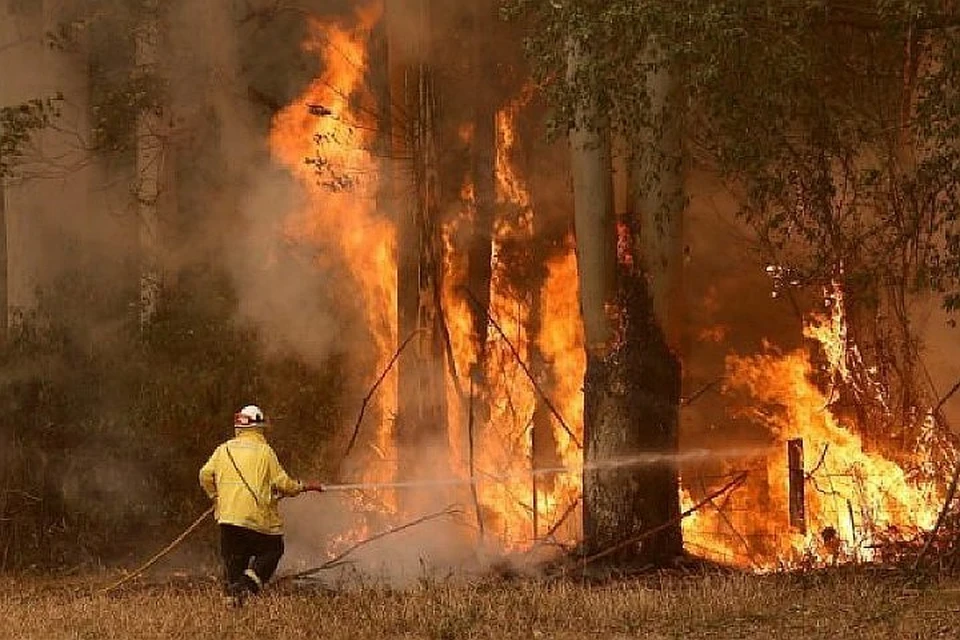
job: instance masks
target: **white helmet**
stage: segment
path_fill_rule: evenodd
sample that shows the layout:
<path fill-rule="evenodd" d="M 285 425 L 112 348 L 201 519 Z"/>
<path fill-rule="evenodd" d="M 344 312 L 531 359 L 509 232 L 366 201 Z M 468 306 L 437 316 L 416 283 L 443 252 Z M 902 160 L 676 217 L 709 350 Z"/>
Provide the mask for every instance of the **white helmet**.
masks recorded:
<path fill-rule="evenodd" d="M 255 405 L 247 405 L 234 415 L 234 427 L 238 428 L 264 426 L 266 422 L 264 415 L 260 408 Z"/>

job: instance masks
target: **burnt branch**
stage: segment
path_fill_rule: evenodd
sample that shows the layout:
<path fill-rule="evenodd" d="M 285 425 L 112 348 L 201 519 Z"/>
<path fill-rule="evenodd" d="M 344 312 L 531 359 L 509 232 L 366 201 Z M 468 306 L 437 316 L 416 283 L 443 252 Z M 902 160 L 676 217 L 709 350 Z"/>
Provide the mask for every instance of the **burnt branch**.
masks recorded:
<path fill-rule="evenodd" d="M 680 406 L 688 406 L 690 405 L 719 384 L 723 380 L 722 376 L 706 384 L 689 396 L 685 398 L 681 398 Z"/>
<path fill-rule="evenodd" d="M 581 563 L 585 565 L 611 555 L 628 547 L 638 544 L 644 540 L 662 531 L 675 526 L 683 519 L 710 504 L 717 498 L 742 486 L 750 473 L 746 471 L 742 471 L 729 482 L 719 489 L 713 492 L 696 504 L 668 521 L 650 529 L 637 536 L 630 538 L 599 552 L 581 559 Z"/>
<path fill-rule="evenodd" d="M 913 565 L 913 570 L 916 571 L 922 561 L 927 554 L 941 527 L 946 518 L 955 497 L 958 485 L 960 481 L 960 461 L 955 466 L 947 494 L 937 520 L 933 528 L 929 533 L 927 538 Z"/>
<path fill-rule="evenodd" d="M 462 513 L 460 509 L 451 505 L 444 509 L 415 519 L 399 526 L 389 528 L 354 544 L 343 552 L 319 566 L 293 574 L 290 579 L 307 578 L 328 569 L 334 568 L 342 563 L 344 559 L 359 549 L 371 543 L 388 536 L 433 520 L 446 516 L 456 516 Z"/>
<path fill-rule="evenodd" d="M 934 415 L 938 414 L 944 405 L 960 388 L 960 380 L 958 380 L 948 392 L 939 400 L 937 404 L 934 408 L 931 413 Z"/>
<path fill-rule="evenodd" d="M 402 353 L 417 335 L 425 331 L 425 329 L 417 329 L 410 334 L 401 344 L 362 401 L 361 407 L 349 442 L 343 457 L 346 460 L 355 445 L 366 409 L 370 401 Z"/>
<path fill-rule="evenodd" d="M 466 294 L 470 303 L 483 315 L 502 337 L 522 370 L 551 413 L 558 421 L 561 426 L 578 448 L 583 449 L 581 441 L 573 432 L 535 378 L 523 360 L 518 351 L 499 324 L 481 304 L 475 295 L 467 287 L 461 287 Z"/>

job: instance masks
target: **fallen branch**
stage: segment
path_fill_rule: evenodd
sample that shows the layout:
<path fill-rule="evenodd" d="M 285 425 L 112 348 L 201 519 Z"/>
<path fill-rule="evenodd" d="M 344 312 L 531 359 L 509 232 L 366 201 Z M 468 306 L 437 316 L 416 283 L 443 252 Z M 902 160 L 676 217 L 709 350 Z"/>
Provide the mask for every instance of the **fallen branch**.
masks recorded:
<path fill-rule="evenodd" d="M 322 571 L 330 569 L 342 563 L 345 558 L 364 546 L 385 537 L 438 518 L 446 516 L 460 515 L 463 511 L 451 505 L 444 510 L 423 516 L 399 526 L 390 528 L 358 542 L 328 561 L 316 567 L 293 574 L 289 579 L 296 579 L 310 577 Z"/>
<path fill-rule="evenodd" d="M 760 563 L 758 563 L 755 555 L 749 543 L 746 539 L 739 531 L 727 515 L 724 509 L 730 495 L 729 493 L 725 496 L 722 504 L 717 504 L 715 499 L 710 498 L 709 503 L 716 511 L 721 518 L 741 544 L 747 554 L 752 565 L 756 568 L 760 568 Z M 705 484 L 701 476 L 700 480 L 701 488 L 705 491 Z"/>
<path fill-rule="evenodd" d="M 824 463 L 826 454 L 828 453 L 829 443 L 824 445 L 824 446 L 818 461 L 814 466 L 809 472 L 805 474 L 805 479 L 811 479 Z"/>
<path fill-rule="evenodd" d="M 116 589 L 139 576 L 174 549 L 204 522 L 207 517 L 213 513 L 215 507 L 212 505 L 185 530 L 170 543 L 133 572 L 110 585 L 98 591 L 98 595 L 104 595 Z"/>
<path fill-rule="evenodd" d="M 468 460 L 470 477 L 472 478 L 476 475 L 475 454 L 475 432 L 474 399 L 475 395 L 474 382 L 475 375 L 469 374 L 469 390 L 470 388 L 467 422 L 468 448 Z M 480 535 L 482 541 L 485 534 L 485 530 L 481 506 L 477 489 L 477 482 L 470 482 L 470 488 Z"/>
<path fill-rule="evenodd" d="M 390 360 L 369 391 L 363 399 L 358 417 L 355 423 L 352 434 L 344 455 L 344 460 L 348 457 L 355 445 L 366 409 L 371 399 L 402 353 L 417 335 L 426 330 L 421 328 L 414 331 L 402 342 Z"/>
<path fill-rule="evenodd" d="M 482 306 L 474 294 L 467 287 L 462 287 L 466 293 L 471 304 L 481 312 L 504 340 L 521 369 L 530 381 L 537 393 L 544 402 L 548 409 L 578 448 L 582 449 L 583 445 L 579 439 L 573 432 L 537 381 L 523 360 L 518 351 L 499 324 L 492 316 L 489 311 Z"/>
<path fill-rule="evenodd" d="M 465 404 L 465 397 L 459 375 L 456 366 L 456 362 L 452 344 L 452 340 L 443 310 L 439 300 L 438 299 L 437 304 L 439 310 L 438 319 L 444 344 L 448 368 L 448 372 L 454 385 L 457 396 L 460 400 L 462 405 Z"/>
<path fill-rule="evenodd" d="M 621 542 L 595 554 L 586 557 L 581 560 L 583 565 L 590 563 L 613 554 L 627 547 L 637 544 L 661 531 L 674 526 L 682 520 L 710 503 L 717 498 L 741 486 L 748 476 L 748 471 L 743 471 L 724 486 L 710 494 L 693 506 L 670 520 L 644 532 L 639 535 Z"/>

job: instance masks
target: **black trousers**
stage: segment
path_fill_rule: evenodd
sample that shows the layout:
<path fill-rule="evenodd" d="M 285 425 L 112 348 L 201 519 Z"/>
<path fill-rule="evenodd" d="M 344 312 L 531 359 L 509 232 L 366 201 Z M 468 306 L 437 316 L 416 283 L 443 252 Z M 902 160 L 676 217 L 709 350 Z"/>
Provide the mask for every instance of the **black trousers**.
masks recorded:
<path fill-rule="evenodd" d="M 273 576 L 284 550 L 283 536 L 266 534 L 242 527 L 221 523 L 220 528 L 221 555 L 224 565 L 226 589 L 229 595 L 241 595 L 247 592 L 255 593 Z M 259 584 L 244 572 L 250 568 L 260 580 Z"/>

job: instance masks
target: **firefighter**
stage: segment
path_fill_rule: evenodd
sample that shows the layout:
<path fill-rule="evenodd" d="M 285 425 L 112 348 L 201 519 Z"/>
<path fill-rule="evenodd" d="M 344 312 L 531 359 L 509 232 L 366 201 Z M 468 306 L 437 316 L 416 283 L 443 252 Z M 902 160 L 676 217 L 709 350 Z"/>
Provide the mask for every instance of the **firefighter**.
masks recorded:
<path fill-rule="evenodd" d="M 234 415 L 235 437 L 219 445 L 198 473 L 201 486 L 215 504 L 215 516 L 219 525 L 221 552 L 225 575 L 225 585 L 229 603 L 240 607 L 247 595 L 259 593 L 273 574 L 284 551 L 281 517 L 278 508 L 279 498 L 295 496 L 306 491 L 324 491 L 323 485 L 317 482 L 305 483 L 291 478 L 282 467 L 273 448 L 267 442 L 264 431 L 267 424 L 263 412 L 256 405 L 247 405 Z"/>

